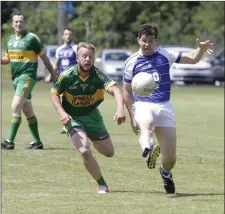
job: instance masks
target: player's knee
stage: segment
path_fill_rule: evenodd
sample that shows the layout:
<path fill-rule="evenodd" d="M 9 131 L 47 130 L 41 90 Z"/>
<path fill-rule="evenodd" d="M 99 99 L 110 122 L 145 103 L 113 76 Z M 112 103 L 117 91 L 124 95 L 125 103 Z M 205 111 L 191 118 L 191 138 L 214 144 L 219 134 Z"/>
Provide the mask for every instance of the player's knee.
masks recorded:
<path fill-rule="evenodd" d="M 154 122 L 152 121 L 145 120 L 147 121 L 141 121 L 139 122 L 137 121 L 139 125 L 141 132 L 141 133 L 145 133 L 150 134 L 152 131 L 153 133 L 154 127 Z"/>
<path fill-rule="evenodd" d="M 23 108 L 23 113 L 26 115 L 24 116 L 28 115 L 29 111 L 30 110 L 26 107 Z"/>
<path fill-rule="evenodd" d="M 15 114 L 20 114 L 22 109 L 21 107 L 22 106 L 18 104 L 20 103 L 12 103 L 11 108 L 12 113 Z"/>
<path fill-rule="evenodd" d="M 26 117 L 29 118 L 33 116 L 34 116 L 34 112 L 33 111 L 31 108 L 23 108 L 23 112 Z"/>
<path fill-rule="evenodd" d="M 110 148 L 112 149 L 107 150 L 104 154 L 106 157 L 113 157 L 114 155 L 114 148 Z"/>
<path fill-rule="evenodd" d="M 92 155 L 92 153 L 90 149 L 86 148 L 80 148 L 79 151 L 82 157 L 86 160 L 90 159 L 90 158 Z"/>

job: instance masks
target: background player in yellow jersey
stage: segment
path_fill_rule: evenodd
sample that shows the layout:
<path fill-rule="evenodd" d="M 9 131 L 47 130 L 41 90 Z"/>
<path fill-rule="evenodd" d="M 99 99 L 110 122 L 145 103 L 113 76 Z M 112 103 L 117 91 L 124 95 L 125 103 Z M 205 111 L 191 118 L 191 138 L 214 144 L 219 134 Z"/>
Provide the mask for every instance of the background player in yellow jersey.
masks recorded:
<path fill-rule="evenodd" d="M 29 145 L 28 149 L 43 149 L 43 145 L 40 138 L 38 128 L 38 124 L 37 119 L 34 113 L 31 101 L 31 93 L 36 83 L 37 70 L 38 64 L 38 56 L 42 59 L 45 65 L 51 74 L 52 80 L 55 80 L 56 76 L 52 66 L 48 58 L 45 53 L 43 46 L 40 40 L 36 35 L 25 30 L 24 15 L 18 14 L 13 16 L 12 25 L 16 33 L 8 37 L 7 44 L 7 51 L 6 56 L 2 57 L 1 62 L 2 64 L 6 64 L 10 63 L 12 75 L 13 84 L 15 91 L 11 107 L 12 109 L 12 118 L 8 138 L 1 143 L 1 148 L 7 150 L 14 149 L 15 144 L 14 141 L 18 130 L 21 123 L 21 115 L 22 110 L 27 119 L 29 127 L 33 137 L 33 142 Z"/>
<path fill-rule="evenodd" d="M 104 99 L 104 90 L 114 97 L 117 105 L 116 113 L 114 119 L 119 125 L 125 121 L 124 104 L 121 92 L 114 81 L 110 79 L 102 73 L 94 66 L 95 52 L 95 48 L 92 44 L 80 43 L 77 50 L 77 60 L 78 64 L 68 68 L 58 77 L 53 86 L 51 95 L 53 103 L 60 117 L 62 123 L 65 127 L 68 133 L 69 138 L 82 156 L 86 169 L 97 182 L 99 186 L 98 193 L 104 193 L 108 192 L 108 187 L 102 175 L 98 164 L 92 154 L 88 141 L 89 138 L 93 143 L 93 145 L 98 152 L 108 157 L 112 157 L 114 154 L 114 148 L 108 132 L 105 126 L 101 115 L 97 107 Z M 59 96 L 63 93 L 62 105 Z"/>

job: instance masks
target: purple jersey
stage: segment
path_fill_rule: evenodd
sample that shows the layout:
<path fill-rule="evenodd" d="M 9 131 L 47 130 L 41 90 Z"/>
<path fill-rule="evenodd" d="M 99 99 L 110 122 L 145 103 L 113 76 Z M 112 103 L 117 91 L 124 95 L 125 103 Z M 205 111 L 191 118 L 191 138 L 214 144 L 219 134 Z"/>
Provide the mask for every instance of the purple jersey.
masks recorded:
<path fill-rule="evenodd" d="M 77 45 L 73 43 L 69 44 L 71 45 L 64 44 L 60 46 L 56 49 L 56 53 L 55 58 L 59 60 L 59 72 L 63 72 L 66 68 L 71 66 L 77 64 L 76 57 L 77 49 Z"/>
<path fill-rule="evenodd" d="M 182 52 L 171 51 L 169 52 L 164 49 L 158 49 L 153 55 L 149 56 L 143 56 L 140 51 L 136 52 L 127 59 L 125 63 L 124 74 L 124 81 L 128 83 L 132 83 L 132 79 L 138 72 L 146 72 L 152 74 L 156 83 L 159 87 L 154 90 L 153 93 L 147 96 L 142 96 L 134 95 L 135 102 L 136 101 L 151 102 L 155 103 L 159 103 L 169 101 L 170 99 L 171 84 L 169 71 L 172 63 L 179 63 L 181 56 Z"/>

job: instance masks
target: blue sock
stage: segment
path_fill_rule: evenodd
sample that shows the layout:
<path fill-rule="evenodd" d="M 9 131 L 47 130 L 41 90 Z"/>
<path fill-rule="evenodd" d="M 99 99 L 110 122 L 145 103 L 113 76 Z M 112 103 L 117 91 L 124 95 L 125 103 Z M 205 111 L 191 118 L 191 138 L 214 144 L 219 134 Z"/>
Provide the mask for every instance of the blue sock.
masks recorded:
<path fill-rule="evenodd" d="M 168 177 L 170 174 L 170 172 L 166 171 L 163 167 L 162 165 L 161 167 L 161 171 L 163 175 L 163 176 Z"/>

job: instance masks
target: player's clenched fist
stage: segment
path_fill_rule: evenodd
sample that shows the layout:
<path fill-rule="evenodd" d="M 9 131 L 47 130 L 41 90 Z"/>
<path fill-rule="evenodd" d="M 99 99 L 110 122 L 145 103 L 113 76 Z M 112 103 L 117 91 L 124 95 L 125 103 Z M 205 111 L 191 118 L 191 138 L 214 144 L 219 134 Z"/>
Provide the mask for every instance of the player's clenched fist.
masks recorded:
<path fill-rule="evenodd" d="M 67 125 L 71 120 L 72 118 L 69 114 L 65 113 L 61 113 L 63 114 L 60 114 L 60 119 L 63 125 Z"/>
<path fill-rule="evenodd" d="M 123 110 L 118 110 L 115 114 L 113 119 L 115 122 L 116 120 L 118 125 L 119 125 L 125 122 L 126 118 L 124 110 L 122 109 Z"/>

